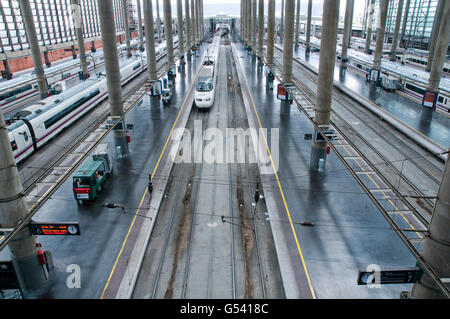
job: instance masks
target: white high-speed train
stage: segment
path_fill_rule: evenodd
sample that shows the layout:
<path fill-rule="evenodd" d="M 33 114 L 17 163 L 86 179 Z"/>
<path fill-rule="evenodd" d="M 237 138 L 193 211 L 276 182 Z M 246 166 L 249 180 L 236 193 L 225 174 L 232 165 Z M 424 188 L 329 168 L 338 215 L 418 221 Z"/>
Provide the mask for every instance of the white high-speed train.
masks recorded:
<path fill-rule="evenodd" d="M 108 96 L 106 78 L 100 77 L 85 80 L 78 85 L 59 94 L 43 100 L 21 111 L 21 117 L 8 126 L 8 133 L 11 145 L 16 162 L 21 162 L 27 158 L 62 131 L 97 105 Z M 144 70 L 146 66 L 146 62 L 143 58 L 135 57 L 126 61 L 121 67 L 121 80 L 122 86 Z"/>
<path fill-rule="evenodd" d="M 39 93 L 34 71 L 28 74 L 19 76 L 10 80 L 0 82 L 0 109 L 9 109 L 20 106 L 34 99 Z M 73 79 L 81 71 L 80 60 L 76 59 L 48 68 L 44 70 L 47 77 L 47 82 L 50 87 L 59 81 Z M 103 51 L 100 50 L 93 54 L 90 54 L 87 60 L 88 68 L 89 71 L 104 65 Z M 156 47 L 156 58 L 162 57 L 166 50 L 166 45 L 165 42 Z M 126 49 L 126 45 L 124 44 L 118 46 L 118 51 L 122 51 Z M 178 38 L 177 35 L 174 39 L 174 47 L 178 42 Z M 137 44 L 133 44 L 136 40 L 131 43 L 132 48 Z"/>
<path fill-rule="evenodd" d="M 200 109 L 208 109 L 212 107 L 214 103 L 215 97 L 217 78 L 217 72 L 216 63 L 218 62 L 221 36 L 215 36 L 213 42 L 210 46 L 210 53 L 206 56 L 196 82 L 194 100 L 196 106 Z"/>

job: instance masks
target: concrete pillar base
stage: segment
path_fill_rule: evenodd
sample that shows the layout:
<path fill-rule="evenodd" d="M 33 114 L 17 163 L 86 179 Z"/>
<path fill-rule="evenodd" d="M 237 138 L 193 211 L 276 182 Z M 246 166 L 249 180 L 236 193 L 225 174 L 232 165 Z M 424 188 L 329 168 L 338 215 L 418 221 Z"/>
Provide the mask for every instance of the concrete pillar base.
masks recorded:
<path fill-rule="evenodd" d="M 127 155 L 129 152 L 129 148 L 126 135 L 126 132 L 119 131 L 115 131 L 114 134 L 114 141 L 115 147 L 118 157 L 121 157 Z M 120 155 L 119 152 L 119 146 L 120 148 Z"/>
<path fill-rule="evenodd" d="M 38 258 L 36 254 L 27 258 L 23 258 L 19 259 L 12 258 L 12 261 L 17 274 L 20 285 L 23 289 L 24 293 L 26 297 L 28 291 L 37 289 L 44 285 L 46 281 L 44 270 L 40 264 Z"/>
<path fill-rule="evenodd" d="M 321 172 L 325 169 L 326 162 L 327 156 L 327 148 L 326 143 L 313 143 L 311 151 L 310 165 L 310 169 L 314 171 Z M 321 144 L 326 144 L 324 145 Z"/>
<path fill-rule="evenodd" d="M 291 101 L 281 101 L 280 106 L 280 113 L 283 115 L 289 115 L 291 110 Z"/>
<path fill-rule="evenodd" d="M 176 73 L 171 73 L 169 74 L 169 73 L 167 74 L 168 80 L 168 85 L 169 87 L 173 87 L 175 85 L 175 81 Z"/>
<path fill-rule="evenodd" d="M 47 67 L 51 67 L 51 63 L 48 56 L 48 51 L 45 51 L 44 54 L 45 63 Z"/>
<path fill-rule="evenodd" d="M 150 96 L 150 105 L 152 109 L 159 108 L 160 108 L 160 100 L 158 96 Z"/>
<path fill-rule="evenodd" d="M 422 109 L 420 121 L 423 123 L 430 123 L 432 120 L 434 112 L 434 108 L 428 107 L 423 107 Z"/>
<path fill-rule="evenodd" d="M 9 64 L 8 60 L 3 60 L 4 69 L 6 69 L 0 73 L 2 73 L 2 78 L 8 80 L 12 79 L 13 75 L 10 71 Z"/>
<path fill-rule="evenodd" d="M 368 75 L 368 80 L 371 82 L 375 83 L 376 86 L 379 87 L 381 86 L 381 74 L 380 70 L 372 69 L 371 69 Z"/>
<path fill-rule="evenodd" d="M 85 80 L 89 78 L 90 76 L 89 74 L 79 73 L 79 79 L 81 80 Z"/>

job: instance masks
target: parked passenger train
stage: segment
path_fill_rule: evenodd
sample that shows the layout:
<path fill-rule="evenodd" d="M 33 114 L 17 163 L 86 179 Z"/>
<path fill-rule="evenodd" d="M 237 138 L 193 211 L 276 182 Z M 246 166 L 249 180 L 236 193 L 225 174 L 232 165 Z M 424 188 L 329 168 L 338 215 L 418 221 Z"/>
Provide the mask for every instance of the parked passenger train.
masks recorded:
<path fill-rule="evenodd" d="M 22 75 L 7 81 L 0 82 L 0 108 L 9 108 L 20 105 L 36 97 L 39 93 L 38 87 L 36 80 L 35 72 L 34 71 L 26 75 Z M 50 87 L 59 81 L 72 79 L 77 76 L 79 71 L 81 70 L 79 61 L 73 60 L 62 64 L 48 68 L 44 70 L 47 77 L 47 82 Z M 103 55 L 102 53 L 96 53 L 87 62 L 89 71 L 90 71 L 104 64 Z"/>
<path fill-rule="evenodd" d="M 100 77 L 88 79 L 62 93 L 43 100 L 21 111 L 22 117 L 13 122 L 8 128 L 8 133 L 11 145 L 16 162 L 21 162 L 30 156 L 58 134 L 96 106 L 107 97 L 107 86 L 105 77 Z M 146 62 L 143 58 L 135 57 L 126 61 L 121 67 L 121 80 L 122 86 L 144 70 L 146 66 Z"/>
<path fill-rule="evenodd" d="M 403 64 L 407 64 L 412 65 L 419 68 L 424 69 L 426 68 L 428 61 L 428 51 L 413 49 L 414 50 L 409 50 L 403 54 L 397 54 L 396 59 L 397 57 L 397 61 L 399 61 Z M 446 57 L 443 68 L 443 74 L 448 75 L 450 74 L 450 63 L 448 58 Z"/>
<path fill-rule="evenodd" d="M 0 108 L 14 108 L 32 100 L 34 98 L 39 94 L 38 86 L 36 82 L 36 77 L 34 71 L 29 74 L 22 75 L 7 81 L 0 82 Z M 76 77 L 81 69 L 79 60 L 74 60 L 52 67 L 44 69 L 47 76 L 47 82 L 50 87 L 59 81 L 64 80 L 68 80 Z M 88 70 L 90 71 L 104 64 L 103 52 L 98 52 L 88 57 Z M 166 51 L 166 44 L 162 42 L 156 49 L 156 58 L 160 58 Z M 178 42 L 178 37 L 174 37 L 174 47 Z M 124 45 L 120 45 L 118 50 L 124 50 L 126 46 Z"/>
<path fill-rule="evenodd" d="M 394 91 L 399 90 L 404 93 L 413 100 L 421 104 L 426 90 L 426 84 L 419 82 L 419 80 L 414 81 L 406 77 L 400 80 L 399 77 L 394 75 L 386 76 L 386 74 L 382 74 L 382 87 L 388 90 Z M 450 112 L 450 94 L 444 90 L 442 90 L 438 97 L 438 100 L 436 104 L 436 107 L 446 112 Z M 364 62 L 354 59 L 350 59 L 349 63 L 347 65 L 352 68 L 359 72 L 367 75 L 370 71 L 371 67 L 367 66 Z"/>
<path fill-rule="evenodd" d="M 214 103 L 215 99 L 216 86 L 217 80 L 217 72 L 216 63 L 218 62 L 221 36 L 215 36 L 212 44 L 210 45 L 211 53 L 206 57 L 197 79 L 195 90 L 194 101 L 197 108 L 202 109 L 208 109 L 212 107 Z"/>

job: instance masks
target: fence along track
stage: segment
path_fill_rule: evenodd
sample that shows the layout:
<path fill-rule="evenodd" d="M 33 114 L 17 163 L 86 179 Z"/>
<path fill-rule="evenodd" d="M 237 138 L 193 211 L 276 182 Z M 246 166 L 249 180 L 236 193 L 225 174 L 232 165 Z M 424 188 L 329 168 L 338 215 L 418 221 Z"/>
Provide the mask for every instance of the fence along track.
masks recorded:
<path fill-rule="evenodd" d="M 450 297 L 450 290 L 444 283 L 431 266 L 423 257 L 420 252 L 423 245 L 423 241 L 428 232 L 428 223 L 417 211 L 391 184 L 378 170 L 335 125 L 331 124 L 327 125 L 320 125 L 315 122 L 315 105 L 310 99 L 307 93 L 294 83 L 284 83 L 281 74 L 275 66 L 271 66 L 272 72 L 281 84 L 283 82 L 286 89 L 295 102 L 300 111 L 305 114 L 313 125 L 315 130 L 319 132 L 338 157 L 382 214 L 422 267 L 433 279 L 438 286 L 449 299 Z M 414 226 L 404 215 L 414 219 Z M 389 209 L 385 207 L 388 202 L 393 207 Z M 403 228 L 405 223 L 411 228 Z M 267 66 L 267 62 L 264 56 L 265 65 Z M 381 182 L 376 184 L 375 179 Z M 373 184 L 377 187 L 375 188 L 369 184 Z M 397 216 L 401 216 L 401 218 L 394 218 Z M 348 155 L 343 154 L 344 150 Z M 364 175 L 368 179 L 363 179 Z"/>

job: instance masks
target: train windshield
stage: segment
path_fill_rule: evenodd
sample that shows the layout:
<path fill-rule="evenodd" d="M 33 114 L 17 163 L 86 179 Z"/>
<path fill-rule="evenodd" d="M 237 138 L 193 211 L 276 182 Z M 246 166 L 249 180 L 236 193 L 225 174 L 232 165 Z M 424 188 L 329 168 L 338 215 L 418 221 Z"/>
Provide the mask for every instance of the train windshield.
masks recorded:
<path fill-rule="evenodd" d="M 210 81 L 206 80 L 208 81 L 200 81 L 197 83 L 196 90 L 199 92 L 209 92 L 213 90 L 213 85 L 212 81 L 208 80 Z"/>

